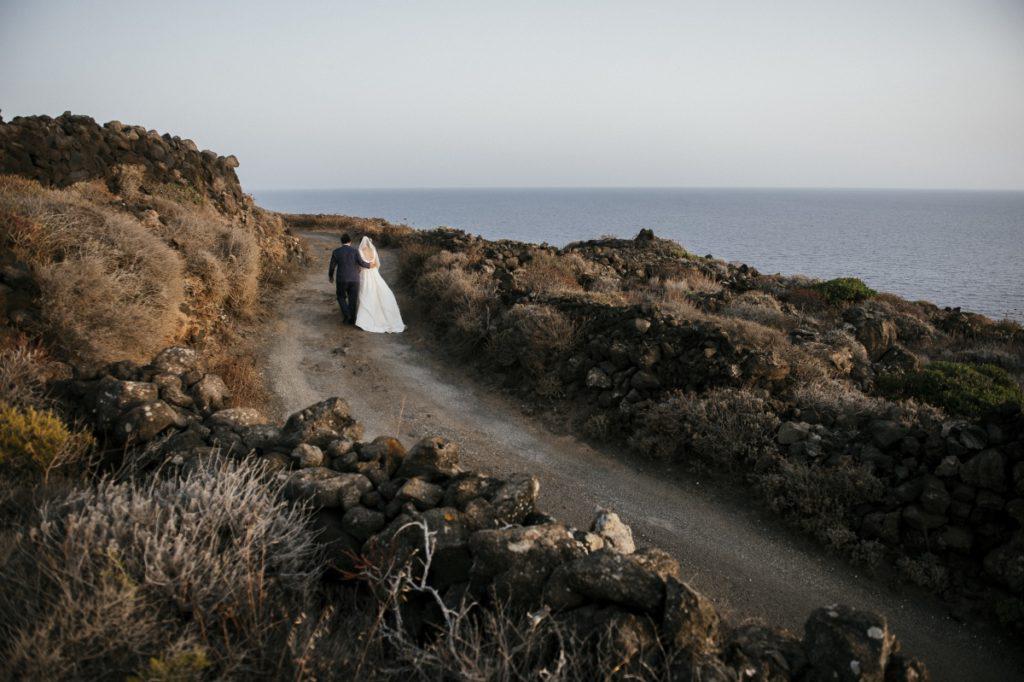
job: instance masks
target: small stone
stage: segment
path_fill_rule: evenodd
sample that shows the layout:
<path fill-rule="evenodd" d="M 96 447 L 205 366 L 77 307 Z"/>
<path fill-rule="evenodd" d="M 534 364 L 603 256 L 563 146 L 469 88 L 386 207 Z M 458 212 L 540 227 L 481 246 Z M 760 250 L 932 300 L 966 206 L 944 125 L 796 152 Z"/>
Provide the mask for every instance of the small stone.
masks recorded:
<path fill-rule="evenodd" d="M 635 550 L 634 541 L 630 527 L 621 521 L 620 517 L 616 513 L 601 509 L 596 516 L 591 526 L 591 531 L 599 536 L 603 541 L 603 546 L 622 554 L 632 554 Z"/>
<path fill-rule="evenodd" d="M 803 422 L 797 422 L 789 421 L 784 423 L 780 426 L 777 438 L 778 442 L 783 445 L 790 445 L 805 440 L 809 434 L 809 425 Z"/>

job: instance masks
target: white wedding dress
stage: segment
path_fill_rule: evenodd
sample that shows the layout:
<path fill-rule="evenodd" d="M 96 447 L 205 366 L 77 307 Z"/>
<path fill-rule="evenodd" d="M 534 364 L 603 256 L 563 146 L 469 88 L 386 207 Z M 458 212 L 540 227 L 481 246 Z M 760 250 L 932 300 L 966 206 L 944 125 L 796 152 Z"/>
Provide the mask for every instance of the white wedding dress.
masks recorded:
<path fill-rule="evenodd" d="M 403 331 L 405 327 L 395 296 L 379 272 L 380 260 L 376 249 L 369 237 L 363 237 L 359 246 L 359 252 L 364 260 L 371 263 L 374 267 L 361 269 L 356 325 L 365 331 L 379 333 L 398 333 Z"/>

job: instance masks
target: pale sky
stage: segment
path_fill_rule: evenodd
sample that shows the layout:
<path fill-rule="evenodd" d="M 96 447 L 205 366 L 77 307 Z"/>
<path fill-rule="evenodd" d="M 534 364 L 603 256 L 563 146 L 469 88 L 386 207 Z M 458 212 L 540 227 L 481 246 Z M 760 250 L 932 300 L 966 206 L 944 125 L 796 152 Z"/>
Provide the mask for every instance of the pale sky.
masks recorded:
<path fill-rule="evenodd" d="M 1024 189 L 1024 0 L 724 0 L 682 1 L 522 0 L 302 2 L 0 0 L 0 107 L 3 117 L 70 110 L 104 121 L 115 119 L 194 139 L 202 147 L 238 156 L 245 189 L 373 187 L 624 186 L 902 187 Z"/>

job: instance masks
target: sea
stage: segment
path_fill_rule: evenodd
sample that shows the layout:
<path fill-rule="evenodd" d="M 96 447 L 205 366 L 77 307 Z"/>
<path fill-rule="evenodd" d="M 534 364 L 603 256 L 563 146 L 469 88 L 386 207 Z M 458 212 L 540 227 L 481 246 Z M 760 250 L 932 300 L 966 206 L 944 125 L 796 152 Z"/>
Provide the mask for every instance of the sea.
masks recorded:
<path fill-rule="evenodd" d="M 643 227 L 678 242 L 691 252 L 749 264 L 764 273 L 802 274 L 820 278 L 858 276 L 871 287 L 909 298 L 1024 322 L 1024 191 L 633 188 L 491 188 L 483 189 L 398 189 L 266 190 L 253 193 L 258 204 L 272 210 L 296 213 L 332 213 L 381 218 L 419 228 L 454 227 L 492 239 L 509 239 L 560 246 L 601 236 L 632 237 Z"/>

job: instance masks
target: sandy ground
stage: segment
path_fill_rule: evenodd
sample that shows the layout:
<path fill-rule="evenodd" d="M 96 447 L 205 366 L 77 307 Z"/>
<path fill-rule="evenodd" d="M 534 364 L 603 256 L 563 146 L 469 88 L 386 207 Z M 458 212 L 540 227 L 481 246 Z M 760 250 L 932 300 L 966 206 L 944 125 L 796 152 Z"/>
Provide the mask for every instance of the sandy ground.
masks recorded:
<path fill-rule="evenodd" d="M 481 385 L 468 372 L 444 364 L 417 339 L 415 327 L 400 335 L 373 335 L 342 324 L 326 270 L 328 251 L 336 245 L 334 236 L 306 235 L 315 260 L 306 275 L 282 295 L 278 320 L 269 331 L 264 370 L 279 418 L 329 396 L 344 396 L 366 429 L 367 439 L 383 434 L 397 435 L 408 447 L 422 436 L 440 434 L 461 444 L 464 466 L 502 474 L 520 470 L 535 473 L 541 480 L 540 508 L 574 524 L 587 528 L 597 506 L 615 509 L 632 527 L 639 543 L 658 545 L 678 557 L 689 580 L 725 611 L 750 616 L 800 632 L 811 609 L 836 602 L 884 613 L 908 651 L 925 659 L 937 680 L 1020 680 L 1024 665 L 1022 647 L 988 630 L 955 622 L 936 599 L 903 586 L 897 591 L 855 571 L 779 523 L 776 519 L 736 499 L 736 493 L 671 469 L 617 459 L 614 452 L 601 452 L 569 436 L 555 434 L 525 413 L 522 405 Z M 382 252 L 384 277 L 393 280 L 394 257 Z"/>

